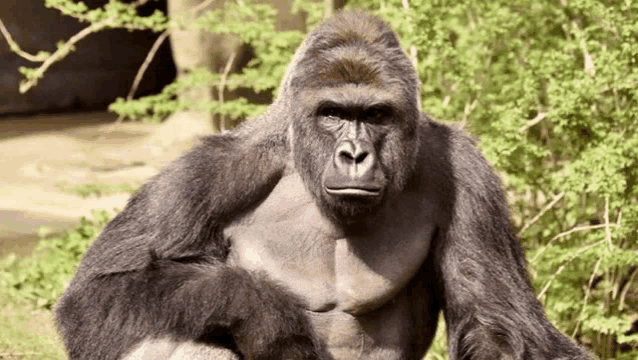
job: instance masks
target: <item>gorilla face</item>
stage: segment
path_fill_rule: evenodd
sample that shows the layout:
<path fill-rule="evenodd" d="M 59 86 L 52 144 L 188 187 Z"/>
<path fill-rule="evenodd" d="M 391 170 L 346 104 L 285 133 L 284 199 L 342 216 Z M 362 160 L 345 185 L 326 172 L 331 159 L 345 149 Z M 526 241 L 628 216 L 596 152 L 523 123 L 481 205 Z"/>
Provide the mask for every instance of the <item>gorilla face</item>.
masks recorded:
<path fill-rule="evenodd" d="M 386 104 L 375 104 L 371 106 L 352 107 L 330 102 L 319 107 L 317 117 L 318 127 L 322 130 L 334 135 L 336 145 L 333 151 L 332 158 L 325 167 L 322 178 L 323 191 L 329 196 L 336 199 L 343 198 L 361 199 L 372 204 L 378 203 L 384 194 L 387 183 L 387 178 L 381 168 L 375 144 L 379 144 L 384 132 L 383 125 L 391 121 L 392 108 Z"/>
<path fill-rule="evenodd" d="M 316 125 L 319 130 L 332 137 L 331 156 L 322 168 L 320 196 L 324 204 L 328 205 L 332 212 L 341 217 L 350 218 L 367 213 L 382 203 L 386 193 L 389 180 L 380 158 L 379 151 L 387 131 L 386 127 L 391 123 L 392 108 L 388 104 L 352 105 L 341 103 L 327 102 L 319 105 L 316 116 Z"/>
<path fill-rule="evenodd" d="M 357 223 L 374 215 L 388 197 L 402 191 L 414 167 L 416 144 L 415 120 L 407 118 L 389 93 L 365 84 L 345 84 L 339 87 L 318 92 L 309 91 L 307 97 L 300 102 L 309 112 L 293 125 L 294 153 L 296 166 L 308 188 L 313 194 L 324 213 L 344 224 Z"/>
<path fill-rule="evenodd" d="M 291 109 L 295 109 L 293 116 L 292 147 L 296 167 L 323 212 L 343 224 L 356 223 L 373 216 L 389 196 L 402 191 L 415 166 L 418 143 L 416 128 L 419 115 L 417 104 L 418 81 L 412 65 L 401 49 L 393 33 L 379 21 L 363 24 L 335 21 L 329 26 L 320 27 L 306 41 L 297 54 L 298 62 L 289 74 L 288 83 Z"/>

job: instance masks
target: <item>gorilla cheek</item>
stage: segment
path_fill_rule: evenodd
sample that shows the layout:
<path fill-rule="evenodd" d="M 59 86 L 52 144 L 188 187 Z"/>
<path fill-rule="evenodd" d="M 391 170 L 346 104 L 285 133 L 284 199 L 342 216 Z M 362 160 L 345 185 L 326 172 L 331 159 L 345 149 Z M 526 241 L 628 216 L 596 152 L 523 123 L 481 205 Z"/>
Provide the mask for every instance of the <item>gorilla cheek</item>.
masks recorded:
<path fill-rule="evenodd" d="M 294 151 L 293 155 L 296 169 L 300 174 L 308 190 L 319 200 L 322 196 L 322 176 L 325 164 L 330 162 L 330 150 L 334 145 L 332 140 L 323 136 L 319 133 L 300 124 L 295 124 L 294 129 Z"/>

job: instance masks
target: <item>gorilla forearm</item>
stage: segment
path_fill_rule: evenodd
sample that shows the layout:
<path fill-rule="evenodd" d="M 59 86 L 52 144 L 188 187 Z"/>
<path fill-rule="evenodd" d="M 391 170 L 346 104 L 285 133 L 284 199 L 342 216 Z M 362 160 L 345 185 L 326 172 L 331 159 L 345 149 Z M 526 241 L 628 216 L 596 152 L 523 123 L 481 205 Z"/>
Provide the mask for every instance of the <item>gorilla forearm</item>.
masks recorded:
<path fill-rule="evenodd" d="M 234 310 L 235 296 L 227 293 L 227 298 L 210 290 L 221 287 L 225 282 L 240 279 L 239 273 L 235 273 L 218 266 L 207 266 L 177 263 L 168 261 L 157 261 L 145 269 L 99 276 L 79 284 L 73 284 L 59 304 L 57 310 L 60 326 L 69 347 L 71 359 L 87 359 L 91 356 L 107 359 L 118 359 L 135 344 L 148 337 L 173 336 L 181 338 L 195 339 L 205 336 L 207 331 L 211 331 L 216 327 L 228 327 L 243 316 L 236 310 L 249 311 L 241 308 Z M 101 324 L 100 332 L 109 333 L 111 339 L 108 343 L 92 328 L 96 324 Z M 244 296 L 251 291 L 242 283 L 236 286 Z M 213 320 L 209 317 L 219 309 L 223 309 Z M 199 298 L 198 304 L 193 304 L 194 295 Z M 117 349 L 112 348 L 113 344 L 117 344 Z"/>
<path fill-rule="evenodd" d="M 118 359 L 143 340 L 166 337 L 179 340 L 191 339 L 205 341 L 221 334 L 228 333 L 240 341 L 235 344 L 241 354 L 250 354 L 256 359 L 270 358 L 273 351 L 285 348 L 280 342 L 288 345 L 286 354 L 302 359 L 312 359 L 311 327 L 296 299 L 280 287 L 257 275 L 244 270 L 220 264 L 197 264 L 181 263 L 169 260 L 155 260 L 146 269 L 96 277 L 83 284 L 72 286 L 58 305 L 57 314 L 61 320 L 60 326 L 72 359 Z M 100 324 L 99 331 L 95 328 L 95 324 Z M 269 331 L 258 331 L 266 327 Z"/>

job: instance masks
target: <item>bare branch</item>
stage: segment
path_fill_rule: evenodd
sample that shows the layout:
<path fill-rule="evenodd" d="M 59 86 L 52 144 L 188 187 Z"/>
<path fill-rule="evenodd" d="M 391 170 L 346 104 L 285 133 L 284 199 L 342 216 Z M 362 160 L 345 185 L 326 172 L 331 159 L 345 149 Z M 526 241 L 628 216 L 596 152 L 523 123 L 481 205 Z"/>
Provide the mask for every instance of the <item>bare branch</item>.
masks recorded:
<path fill-rule="evenodd" d="M 638 275 L 638 267 L 634 269 L 634 270 L 630 276 L 627 283 L 626 282 L 625 286 L 621 292 L 618 308 L 620 312 L 621 311 L 624 310 L 625 304 L 625 300 L 630 287 L 634 282 L 635 277 Z"/>
<path fill-rule="evenodd" d="M 579 40 L 579 45 L 583 54 L 584 62 L 584 69 L 587 74 L 591 76 L 594 76 L 596 72 L 594 63 L 592 57 L 587 48 L 586 39 L 584 32 L 579 25 L 576 20 L 572 20 L 570 23 L 573 32 L 577 40 Z M 568 5 L 566 0 L 561 0 L 560 2 L 562 6 L 566 8 Z"/>
<path fill-rule="evenodd" d="M 442 103 L 442 107 L 444 107 L 448 106 L 449 103 L 451 99 L 451 96 L 450 95 L 446 95 Z"/>
<path fill-rule="evenodd" d="M 97 32 L 111 26 L 114 26 L 116 17 L 115 16 L 93 23 L 74 35 L 52 54 L 44 60 L 41 66 L 37 68 L 33 77 L 20 85 L 20 92 L 24 93 L 36 85 L 39 78 L 41 78 L 48 68 L 54 63 L 64 58 L 74 46 L 78 42 L 92 33 Z M 167 29 L 157 40 L 161 39 L 160 43 L 156 42 L 153 46 L 155 49 L 151 49 L 152 54 L 149 53 L 142 67 L 148 66 L 158 48 L 167 35 Z M 215 0 L 207 0 L 202 3 L 192 8 L 191 11 L 196 12 L 204 8 Z M 128 5 L 129 7 L 136 8 L 148 2 L 150 0 L 138 0 Z M 132 25 L 117 25 L 121 27 L 131 30 L 137 30 L 145 28 Z M 89 21 L 88 17 L 77 15 L 71 15 L 81 20 Z M 146 68 L 139 68 L 138 75 L 145 72 Z M 136 76 L 137 83 L 140 83 Z M 134 87 L 138 86 L 134 82 Z M 133 94 L 136 90 L 132 89 Z"/>
<path fill-rule="evenodd" d="M 580 33 L 580 39 L 579 44 L 583 53 L 584 61 L 584 68 L 586 73 L 591 76 L 594 76 L 596 72 L 594 64 L 593 59 L 587 48 L 586 41 L 585 37 L 582 31 L 573 21 L 573 25 L 577 28 Z"/>
<path fill-rule="evenodd" d="M 20 84 L 19 90 L 23 94 L 37 84 L 38 80 L 52 64 L 62 59 L 69 53 L 76 43 L 88 36 L 90 34 L 101 30 L 112 24 L 114 18 L 110 18 L 94 23 L 79 32 L 73 36 L 65 43 L 61 46 L 36 69 L 34 76 L 30 79 Z"/>
<path fill-rule="evenodd" d="M 535 118 L 531 120 L 520 128 L 518 132 L 524 132 L 533 126 L 539 123 L 544 120 L 547 116 L 547 114 L 543 112 L 539 112 Z"/>
<path fill-rule="evenodd" d="M 195 15 L 200 11 L 205 9 L 216 0 L 206 0 L 201 3 L 197 5 L 190 9 L 191 14 L 195 14 Z"/>
<path fill-rule="evenodd" d="M 573 253 L 569 260 L 568 260 L 558 268 L 558 269 L 551 277 L 547 282 L 536 298 L 541 299 L 553 281 L 565 268 L 568 264 L 576 258 L 579 254 L 588 250 L 593 247 L 594 247 L 603 243 L 603 239 L 588 246 L 582 248 Z"/>
<path fill-rule="evenodd" d="M 14 40 L 8 30 L 0 18 L 0 31 L 5 38 L 12 51 L 23 58 L 30 61 L 35 62 L 43 62 L 50 54 L 42 52 L 36 55 L 32 55 L 22 50 L 19 46 Z"/>
<path fill-rule="evenodd" d="M 145 4 L 150 0 L 138 0 L 128 5 L 131 7 L 136 8 Z"/>
<path fill-rule="evenodd" d="M 224 90 L 226 86 L 227 77 L 229 74 L 237 52 L 233 52 L 227 61 L 218 86 L 219 96 L 219 102 L 222 103 L 224 102 Z M 220 126 L 222 131 L 226 130 L 226 116 L 224 116 L 224 121 L 220 124 L 223 126 Z"/>
<path fill-rule="evenodd" d="M 565 192 L 561 192 L 555 196 L 554 197 L 551 202 L 542 209 L 533 219 L 526 223 L 518 233 L 517 236 L 521 236 L 522 233 L 539 219 L 549 210 L 560 200 L 562 199 L 565 194 Z"/>
<path fill-rule="evenodd" d="M 605 211 L 604 215 L 605 227 L 606 238 L 608 247 L 611 251 L 612 247 L 612 244 L 610 227 L 609 218 L 609 195 L 605 195 Z"/>
<path fill-rule="evenodd" d="M 471 102 L 473 103 L 466 102 L 466 105 L 465 105 L 463 117 L 461 123 L 464 127 L 471 113 L 475 108 L 477 104 L 477 99 L 475 99 Z"/>
<path fill-rule="evenodd" d="M 408 14 L 409 10 L 409 0 L 401 0 L 403 10 L 407 21 L 408 30 L 411 34 L 413 31 L 413 27 Z M 409 57 L 416 71 L 418 63 L 417 50 L 415 45 L 411 45 L 409 49 L 410 56 Z M 419 110 L 421 110 L 421 97 L 417 95 L 417 105 Z"/>
<path fill-rule="evenodd" d="M 147 69 L 154 57 L 159 48 L 163 42 L 168 36 L 170 32 L 166 30 L 157 38 L 146 57 L 143 63 L 138 70 L 133 83 L 129 92 L 126 98 L 127 101 L 133 98 L 138 87 Z M 124 119 L 124 115 L 120 115 L 115 123 L 120 123 Z"/>
<path fill-rule="evenodd" d="M 592 285 L 596 274 L 597 274 L 600 265 L 602 261 L 602 257 L 600 257 L 595 265 L 592 273 L 589 280 L 585 295 L 582 308 L 580 313 L 577 318 L 578 320 L 571 337 L 573 338 L 576 336 L 579 327 L 582 321 L 581 318 L 585 311 L 586 305 L 591 292 Z"/>
<path fill-rule="evenodd" d="M 6 358 L 12 357 L 16 357 L 31 356 L 42 355 L 42 353 L 34 352 L 6 352 L 4 353 L 0 353 L 0 358 L 3 358 L 8 357 Z"/>
<path fill-rule="evenodd" d="M 221 76 L 220 83 L 218 87 L 220 103 L 224 101 L 224 97 L 223 95 L 225 86 L 226 86 L 227 77 L 229 74 L 237 52 L 233 52 L 227 61 L 223 72 Z"/>
<path fill-rule="evenodd" d="M 62 59 L 70 52 L 74 45 L 92 33 L 97 32 L 111 26 L 114 26 L 116 17 L 113 16 L 94 23 L 75 34 L 52 54 L 45 59 L 39 60 L 43 63 L 36 70 L 31 78 L 21 83 L 19 89 L 20 93 L 25 93 L 38 83 L 38 81 L 52 64 Z M 150 0 L 138 0 L 128 5 L 129 7 L 136 8 L 146 3 Z M 132 25 L 122 25 L 118 26 L 131 30 L 135 30 L 144 29 L 146 28 Z M 84 21 L 89 21 L 88 17 L 81 15 L 69 15 Z M 60 10 L 57 6 L 53 7 Z"/>
<path fill-rule="evenodd" d="M 575 232 L 589 230 L 604 228 L 607 226 L 604 224 L 599 224 L 601 225 L 596 225 L 576 227 L 564 232 L 557 235 L 548 242 L 541 251 L 538 252 L 530 262 L 533 262 L 540 257 L 541 254 L 545 252 L 550 245 L 556 240 L 560 238 L 571 234 Z M 617 227 L 614 223 L 612 226 Z"/>

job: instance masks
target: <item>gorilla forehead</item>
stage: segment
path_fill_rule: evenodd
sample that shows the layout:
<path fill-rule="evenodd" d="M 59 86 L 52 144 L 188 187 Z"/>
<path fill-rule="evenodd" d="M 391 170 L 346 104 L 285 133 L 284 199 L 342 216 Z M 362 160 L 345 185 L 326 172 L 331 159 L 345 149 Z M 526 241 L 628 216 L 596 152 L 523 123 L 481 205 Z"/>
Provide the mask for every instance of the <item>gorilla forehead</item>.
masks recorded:
<path fill-rule="evenodd" d="M 382 64 L 371 56 L 365 48 L 351 46 L 349 47 L 339 47 L 327 50 L 315 57 L 307 56 L 304 60 L 309 71 L 296 78 L 297 83 L 293 82 L 293 86 L 298 85 L 302 85 L 309 88 L 317 88 L 332 87 L 349 83 L 370 85 L 379 88 L 383 88 L 382 71 Z"/>
<path fill-rule="evenodd" d="M 391 29 L 380 19 L 362 12 L 341 12 L 318 26 L 314 31 L 310 33 L 307 39 L 309 47 L 313 50 L 310 54 L 341 46 L 356 45 L 362 45 L 366 46 L 375 45 L 380 49 L 400 49 L 399 42 Z"/>
<path fill-rule="evenodd" d="M 328 88 L 348 83 L 364 84 L 379 88 L 402 90 L 408 93 L 417 91 L 418 81 L 409 59 L 405 56 L 393 31 L 381 20 L 368 14 L 355 12 L 343 12 L 317 27 L 307 38 L 297 64 L 289 86 L 296 88 Z"/>

